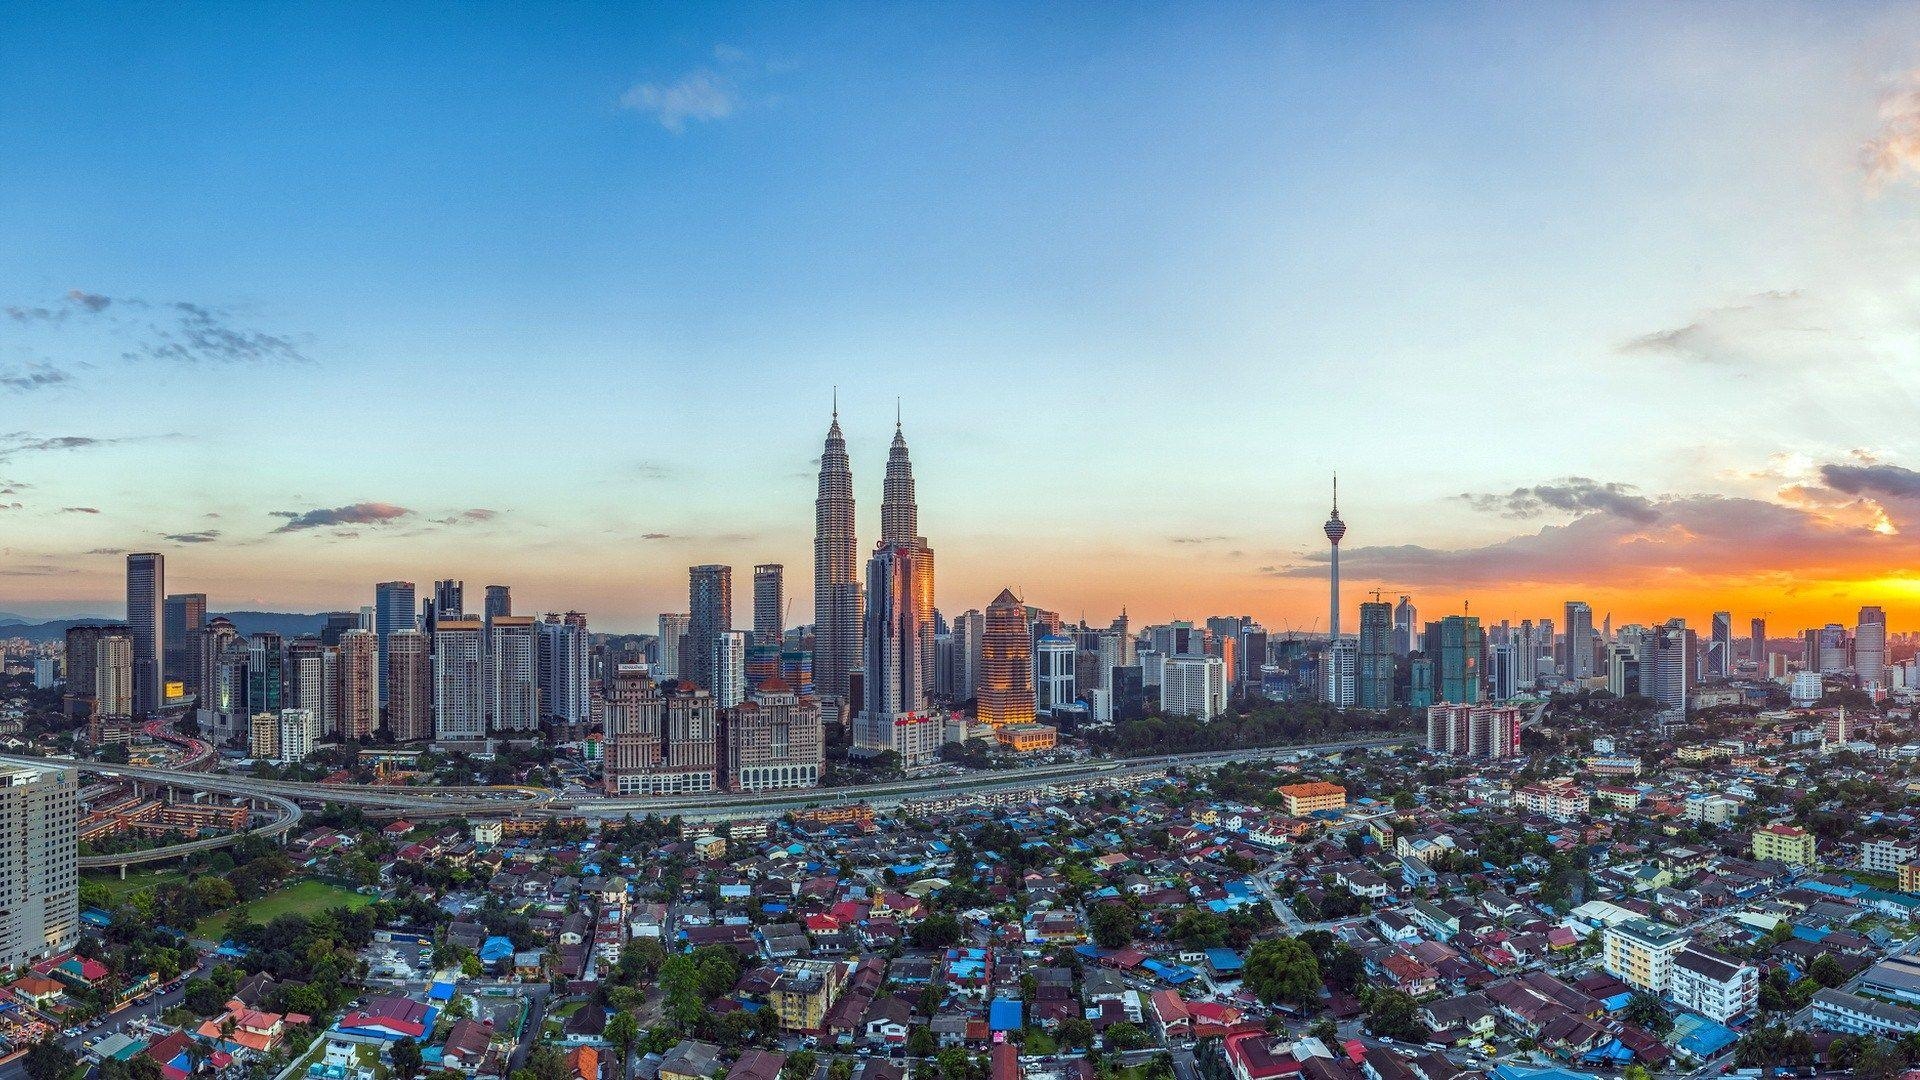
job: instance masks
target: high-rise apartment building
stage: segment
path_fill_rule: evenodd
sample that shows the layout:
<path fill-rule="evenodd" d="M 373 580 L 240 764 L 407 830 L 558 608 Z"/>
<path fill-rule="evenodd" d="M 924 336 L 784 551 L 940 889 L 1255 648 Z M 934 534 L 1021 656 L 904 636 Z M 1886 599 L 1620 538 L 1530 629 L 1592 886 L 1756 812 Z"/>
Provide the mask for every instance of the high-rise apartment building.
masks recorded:
<path fill-rule="evenodd" d="M 374 629 L 378 638 L 379 679 L 382 705 L 388 704 L 390 644 L 390 637 L 398 631 L 415 629 L 417 619 L 414 583 L 407 581 L 387 581 L 375 586 Z"/>
<path fill-rule="evenodd" d="M 701 689 L 712 690 L 714 686 L 714 661 L 719 633 L 733 628 L 731 600 L 731 566 L 709 564 L 691 567 L 689 573 L 689 589 L 690 613 L 686 655 L 682 656 L 681 680 Z"/>
<path fill-rule="evenodd" d="M 763 683 L 744 704 L 723 711 L 720 718 L 724 786 L 727 791 L 747 792 L 818 786 L 824 762 L 824 738 L 818 703 L 796 694 L 784 681 L 776 678 Z"/>
<path fill-rule="evenodd" d="M 163 614 L 165 590 L 164 557 L 157 553 L 137 553 L 126 556 L 127 623 L 131 639 L 133 694 L 133 715 L 142 718 L 156 717 L 165 703 L 163 657 L 166 646 Z"/>
<path fill-rule="evenodd" d="M 387 665 L 384 683 L 386 722 L 390 738 L 400 742 L 422 741 L 432 737 L 434 720 L 434 672 L 430 640 L 425 632 L 410 627 L 394 632 L 386 641 Z"/>
<path fill-rule="evenodd" d="M 168 683 L 180 683 L 186 697 L 199 693 L 197 666 L 194 661 L 194 642 L 207 617 L 207 599 L 204 593 L 169 594 L 165 599 L 163 624 L 165 648 L 163 659 L 163 680 Z"/>
<path fill-rule="evenodd" d="M 282 708 L 310 709 L 324 733 L 326 729 L 327 706 L 331 691 L 327 677 L 326 651 L 316 636 L 300 636 L 285 645 L 282 662 Z"/>
<path fill-rule="evenodd" d="M 952 699 L 956 702 L 972 700 L 977 696 L 980 675 L 981 649 L 985 625 L 985 615 L 977 609 L 969 609 L 954 619 L 952 630 L 954 663 Z"/>
<path fill-rule="evenodd" d="M 1394 665 L 1393 636 L 1393 607 L 1385 602 L 1362 602 L 1360 610 L 1355 703 L 1362 709 L 1384 710 L 1393 704 Z"/>
<path fill-rule="evenodd" d="M 1519 707 L 1490 704 L 1435 704 L 1427 709 L 1426 747 L 1431 751 L 1461 757 L 1485 759 L 1501 759 L 1520 755 L 1521 713 Z"/>
<path fill-rule="evenodd" d="M 538 729 L 540 716 L 538 688 L 536 635 L 533 616 L 517 616 L 501 613 L 483 621 L 483 632 L 488 636 L 486 699 L 490 730 L 508 734 L 524 734 Z"/>
<path fill-rule="evenodd" d="M 746 665 L 749 635 L 747 631 L 725 630 L 716 635 L 712 662 L 713 680 L 712 694 L 715 706 L 722 709 L 733 707 L 745 699 L 747 688 Z"/>
<path fill-rule="evenodd" d="M 717 791 L 717 718 L 712 696 L 703 690 L 666 693 L 639 668 L 618 670 L 606 702 L 604 785 L 609 795 L 687 794 Z"/>
<path fill-rule="evenodd" d="M 320 720 L 311 708 L 287 708 L 279 713 L 277 748 L 277 760 L 287 763 L 296 763 L 304 761 L 311 756 L 319 740 L 321 732 Z"/>
<path fill-rule="evenodd" d="M 552 613 L 546 614 L 538 625 L 538 649 L 539 701 L 541 717 L 570 725 L 586 723 L 590 717 L 590 640 L 584 614 L 570 611 L 565 617 Z"/>
<path fill-rule="evenodd" d="M 465 618 L 464 603 L 464 581 L 451 579 L 441 579 L 434 582 L 432 599 L 423 625 L 430 637 L 437 628 L 438 620 L 445 618 Z"/>
<path fill-rule="evenodd" d="M 355 628 L 344 631 L 337 646 L 339 736 L 345 740 L 366 741 L 373 739 L 379 726 L 378 657 L 377 638 L 371 631 Z"/>
<path fill-rule="evenodd" d="M 92 715 L 98 717 L 131 717 L 135 710 L 134 656 L 132 635 L 108 632 L 97 637 L 94 658 L 91 664 L 93 683 L 92 692 L 93 708 Z"/>
<path fill-rule="evenodd" d="M 66 684 L 63 694 L 63 711 L 71 719 L 88 719 L 99 713 L 96 666 L 103 641 L 108 638 L 120 638 L 125 642 L 114 655 L 124 658 L 125 670 L 113 676 L 110 685 L 116 694 L 112 715 L 130 716 L 132 711 L 131 631 L 128 626 L 117 624 L 104 625 L 91 624 L 69 627 L 65 635 Z"/>
<path fill-rule="evenodd" d="M 71 766 L 0 766 L 0 965 L 17 971 L 31 962 L 71 949 L 79 938 L 78 867 L 79 772 Z"/>
<path fill-rule="evenodd" d="M 431 644 L 433 660 L 434 738 L 441 742 L 479 742 L 486 738 L 486 653 L 483 627 L 480 618 L 440 618 Z"/>
<path fill-rule="evenodd" d="M 691 621 L 691 615 L 682 613 L 664 613 L 659 616 L 659 632 L 657 646 L 658 661 L 656 673 L 660 681 L 677 680 L 688 676 L 685 660 Z"/>
<path fill-rule="evenodd" d="M 1342 637 L 1330 642 L 1321 659 L 1321 700 L 1336 708 L 1352 708 L 1357 699 L 1358 661 L 1358 645 L 1352 638 Z"/>
<path fill-rule="evenodd" d="M 247 647 L 230 620 L 217 616 L 208 621 L 196 638 L 196 662 L 200 691 L 195 716 L 203 735 L 219 744 L 229 744 L 244 736 L 249 715 L 246 710 L 247 686 L 246 671 Z"/>
<path fill-rule="evenodd" d="M 818 484 L 814 554 L 814 608 L 815 642 L 813 652 L 814 681 L 821 701 L 843 711 L 849 690 L 848 675 L 861 661 L 864 617 L 851 471 L 846 446 L 837 418 L 837 406 L 823 448 Z"/>
<path fill-rule="evenodd" d="M 502 585 L 488 585 L 485 589 L 484 597 L 483 618 L 489 626 L 495 617 L 512 614 L 512 607 L 510 586 Z"/>
<path fill-rule="evenodd" d="M 1750 639 L 1749 656 L 1755 667 L 1757 676 L 1766 677 L 1768 672 L 1767 653 L 1767 630 L 1765 618 L 1753 618 L 1750 623 Z"/>
<path fill-rule="evenodd" d="M 279 633 L 264 631 L 248 636 L 248 715 L 267 713 L 276 715 L 287 705 L 284 686 L 286 653 L 284 640 Z"/>
<path fill-rule="evenodd" d="M 1035 690 L 1033 682 L 1032 643 L 1023 604 L 1009 589 L 1004 589 L 989 606 L 982 621 L 981 654 L 976 711 L 977 719 L 998 728 L 1007 724 L 1032 722 L 1035 716 Z"/>
<path fill-rule="evenodd" d="M 1450 615 L 1437 622 L 1428 622 L 1426 633 L 1426 652 L 1433 662 L 1434 687 L 1439 703 L 1476 704 L 1482 699 L 1482 658 L 1484 650 L 1484 635 L 1477 616 Z"/>
<path fill-rule="evenodd" d="M 1642 653 L 1639 673 L 1642 695 L 1654 699 L 1671 716 L 1684 716 L 1696 680 L 1697 664 L 1697 633 L 1686 627 L 1684 620 L 1676 618 L 1650 630 L 1642 639 Z"/>
<path fill-rule="evenodd" d="M 1223 713 L 1227 703 L 1227 684 L 1225 664 L 1221 658 L 1204 656 L 1173 656 L 1165 659 L 1160 686 L 1160 707 L 1162 712 L 1171 715 L 1192 717 L 1205 721 Z"/>

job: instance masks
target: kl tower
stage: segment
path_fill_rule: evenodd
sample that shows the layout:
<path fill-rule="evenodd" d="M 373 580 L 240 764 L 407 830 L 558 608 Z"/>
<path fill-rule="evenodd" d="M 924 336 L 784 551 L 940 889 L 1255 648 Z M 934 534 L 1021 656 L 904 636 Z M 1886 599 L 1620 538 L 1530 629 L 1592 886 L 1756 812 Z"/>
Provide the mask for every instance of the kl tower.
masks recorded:
<path fill-rule="evenodd" d="M 1346 532 L 1346 526 L 1339 516 L 1337 474 L 1333 477 L 1333 505 L 1330 517 L 1324 525 L 1324 532 L 1331 546 L 1330 561 L 1330 642 L 1338 642 L 1340 635 L 1340 590 L 1339 545 Z"/>

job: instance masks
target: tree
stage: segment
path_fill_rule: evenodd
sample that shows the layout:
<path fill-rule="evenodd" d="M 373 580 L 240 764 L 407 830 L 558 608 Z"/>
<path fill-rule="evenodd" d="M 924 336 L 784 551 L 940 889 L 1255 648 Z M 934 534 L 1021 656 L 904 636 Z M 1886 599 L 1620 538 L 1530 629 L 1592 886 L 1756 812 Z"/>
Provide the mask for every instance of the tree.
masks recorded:
<path fill-rule="evenodd" d="M 1105 1031 L 1105 1039 L 1108 1045 L 1117 1050 L 1126 1051 L 1144 1048 L 1151 1043 L 1151 1038 L 1138 1026 L 1129 1022 L 1123 1021 L 1112 1025 Z"/>
<path fill-rule="evenodd" d="M 1139 917 L 1131 906 L 1122 902 L 1111 901 L 1098 904 L 1088 913 L 1092 936 L 1095 943 L 1104 948 L 1115 949 L 1124 947 L 1132 941 L 1139 928 Z"/>
<path fill-rule="evenodd" d="M 1061 1021 L 1056 1032 L 1061 1047 L 1075 1049 L 1085 1048 L 1091 1045 L 1093 1034 L 1091 1024 L 1085 1019 L 1075 1016 Z"/>
<path fill-rule="evenodd" d="M 1849 977 L 1831 953 L 1823 953 L 1812 961 L 1807 973 L 1822 987 L 1836 988 L 1845 984 Z"/>
<path fill-rule="evenodd" d="M 1248 954 L 1243 967 L 1243 984 L 1263 1001 L 1305 1008 L 1318 1004 L 1323 985 L 1317 960 L 1309 947 L 1296 938 L 1281 937 L 1257 942 Z"/>
<path fill-rule="evenodd" d="M 962 930 L 955 916 L 947 913 L 940 913 L 928 917 L 915 924 L 909 931 L 909 938 L 918 949 L 948 948 L 958 944 L 962 936 Z"/>
<path fill-rule="evenodd" d="M 65 1080 L 79 1063 L 77 1057 L 58 1042 L 56 1037 L 50 1037 L 29 1048 L 24 1060 L 24 1067 L 31 1080 Z"/>
<path fill-rule="evenodd" d="M 782 1080 L 812 1080 L 817 1068 L 817 1057 L 811 1050 L 800 1050 L 788 1055 L 782 1071 Z"/>
<path fill-rule="evenodd" d="M 1416 1003 L 1410 995 L 1396 990 L 1381 990 L 1373 995 L 1367 1018 L 1367 1029 L 1376 1036 L 1387 1037 L 1413 1042 L 1424 1042 L 1429 1033 L 1416 1017 Z"/>
<path fill-rule="evenodd" d="M 1664 1036 L 1672 1030 L 1675 1021 L 1657 996 L 1642 991 L 1634 993 L 1622 1013 L 1623 1019 L 1658 1036 Z"/>
<path fill-rule="evenodd" d="M 389 1053 L 394 1075 L 402 1080 L 409 1080 L 419 1074 L 423 1064 L 421 1048 L 415 1040 L 402 1038 L 389 1045 Z"/>
<path fill-rule="evenodd" d="M 937 1043 L 929 1027 L 917 1024 L 910 1027 L 906 1043 L 906 1052 L 910 1057 L 921 1058 L 932 1056 L 938 1048 Z"/>
<path fill-rule="evenodd" d="M 631 1012 L 622 1011 L 616 1013 L 607 1021 L 603 1031 L 603 1036 L 618 1052 L 624 1073 L 624 1064 L 640 1034 L 637 1020 Z"/>

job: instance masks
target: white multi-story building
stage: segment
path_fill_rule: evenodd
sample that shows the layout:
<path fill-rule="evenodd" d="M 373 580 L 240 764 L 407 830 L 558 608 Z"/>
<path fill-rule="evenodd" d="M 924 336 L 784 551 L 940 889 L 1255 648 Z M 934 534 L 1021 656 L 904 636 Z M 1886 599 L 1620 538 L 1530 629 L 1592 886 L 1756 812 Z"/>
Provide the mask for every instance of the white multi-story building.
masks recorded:
<path fill-rule="evenodd" d="M 1671 983 L 1675 957 L 1688 945 L 1688 938 L 1675 928 L 1643 918 L 1632 918 L 1606 927 L 1603 932 L 1602 967 L 1632 987 L 1657 995 L 1666 993 Z"/>
<path fill-rule="evenodd" d="M 34 658 L 33 677 L 34 688 L 43 690 L 52 688 L 59 679 L 59 661 L 49 656 L 38 656 Z"/>
<path fill-rule="evenodd" d="M 1164 661 L 1160 683 L 1160 710 L 1168 715 L 1190 716 L 1205 721 L 1226 711 L 1227 685 L 1225 662 L 1219 657 L 1195 656 L 1168 656 Z"/>
<path fill-rule="evenodd" d="M 1822 1029 L 1857 1035 L 1895 1036 L 1920 1030 L 1920 1013 L 1911 1009 L 1831 988 L 1816 989 L 1811 1002 L 1813 1021 Z"/>
<path fill-rule="evenodd" d="M 1565 780 L 1553 782 L 1524 785 L 1516 794 L 1521 805 L 1531 812 L 1538 813 L 1557 821 L 1570 821 L 1590 813 L 1590 795 Z"/>
<path fill-rule="evenodd" d="M 1863 842 L 1860 846 L 1860 858 L 1861 868 L 1870 872 L 1897 876 L 1902 866 L 1920 860 L 1920 847 L 1902 840 L 1882 838 Z"/>
<path fill-rule="evenodd" d="M 1753 1014 L 1759 1007 L 1759 973 L 1755 966 L 1721 954 L 1695 943 L 1689 943 L 1673 957 L 1666 994 L 1680 1007 L 1696 1012 L 1723 1024 L 1736 1017 Z"/>
<path fill-rule="evenodd" d="M 283 762 L 294 763 L 302 762 L 312 754 L 321 734 L 321 725 L 316 711 L 310 708 L 290 708 L 280 711 L 278 722 L 277 759 Z"/>
<path fill-rule="evenodd" d="M 1036 711 L 1050 714 L 1054 709 L 1070 705 L 1076 700 L 1075 685 L 1075 643 L 1066 637 L 1049 635 L 1039 639 L 1034 649 L 1034 660 L 1036 672 Z"/>
<path fill-rule="evenodd" d="M 486 738 L 485 705 L 485 651 L 481 619 L 463 617 L 439 620 L 433 639 L 434 737 L 439 742 L 479 742 Z"/>
<path fill-rule="evenodd" d="M 509 734 L 535 731 L 539 726 L 539 706 L 536 641 L 533 616 L 494 615 L 486 627 L 489 638 L 486 701 L 492 730 Z"/>
<path fill-rule="evenodd" d="M 686 613 L 664 613 L 659 616 L 659 639 L 657 645 L 658 662 L 655 673 L 659 681 L 677 680 L 687 673 L 683 669 L 682 643 L 689 633 L 691 625 L 691 615 Z"/>
<path fill-rule="evenodd" d="M 715 654 L 713 661 L 714 683 L 712 694 L 717 708 L 731 708 L 741 703 L 746 697 L 746 654 L 748 642 L 748 632 L 739 630 L 727 630 L 716 633 L 714 644 Z"/>
<path fill-rule="evenodd" d="M 1355 705 L 1357 698 L 1358 642 L 1352 639 L 1342 638 L 1332 641 L 1325 655 L 1325 669 L 1322 675 L 1322 700 L 1337 708 L 1349 708 Z"/>
<path fill-rule="evenodd" d="M 78 938 L 78 771 L 71 767 L 7 766 L 0 770 L 0 897 L 0 965 L 17 970 L 29 962 L 71 948 Z"/>
<path fill-rule="evenodd" d="M 577 612 L 569 612 L 564 616 L 549 613 L 538 625 L 538 674 L 539 706 L 542 715 L 569 724 L 586 723 L 590 717 L 591 651 L 585 616 Z"/>

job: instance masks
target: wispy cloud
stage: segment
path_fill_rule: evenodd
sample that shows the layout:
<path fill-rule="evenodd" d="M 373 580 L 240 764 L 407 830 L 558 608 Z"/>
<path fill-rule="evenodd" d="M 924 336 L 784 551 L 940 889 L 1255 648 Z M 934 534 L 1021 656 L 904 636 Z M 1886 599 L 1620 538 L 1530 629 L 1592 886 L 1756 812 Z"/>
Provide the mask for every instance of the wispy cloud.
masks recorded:
<path fill-rule="evenodd" d="M 712 63 L 696 67 L 672 79 L 636 83 L 620 97 L 619 108 L 651 116 L 664 130 L 676 135 L 683 134 L 690 122 L 713 122 L 733 117 L 749 104 L 746 85 L 762 72 L 742 50 L 719 44 L 712 51 Z"/>
<path fill-rule="evenodd" d="M 180 544 L 197 544 L 210 543 L 219 539 L 222 534 L 219 530 L 202 530 L 198 531 L 175 533 L 164 533 L 160 535 L 165 539 Z"/>
<path fill-rule="evenodd" d="M 71 506 L 62 508 L 61 513 L 74 513 L 90 515 L 97 515 L 102 512 L 99 508 L 87 506 Z"/>
<path fill-rule="evenodd" d="M 68 371 L 44 363 L 36 363 L 0 371 L 0 387 L 12 392 L 21 393 L 53 388 L 70 383 L 74 379 Z"/>
<path fill-rule="evenodd" d="M 650 541 L 664 540 L 670 538 L 670 534 L 659 532 L 648 532 L 641 535 L 639 539 Z"/>
<path fill-rule="evenodd" d="M 1779 369 L 1814 365 L 1824 360 L 1845 361 L 1859 349 L 1859 337 L 1835 328 L 1833 314 L 1800 290 L 1774 290 L 1755 294 L 1736 302 L 1704 310 L 1687 323 L 1641 335 L 1618 346 L 1621 354 L 1661 356 L 1689 363 L 1715 367 Z"/>
<path fill-rule="evenodd" d="M 89 449 L 142 441 L 152 438 L 169 438 L 173 436 L 138 437 L 134 436 L 112 437 L 77 436 L 40 436 L 29 432 L 18 431 L 0 434 L 0 462 L 32 454 Z"/>
<path fill-rule="evenodd" d="M 432 524 L 444 526 L 485 523 L 501 517 L 501 512 L 493 509 L 485 508 L 473 508 L 443 517 L 432 519 Z"/>
<path fill-rule="evenodd" d="M 304 511 L 275 511 L 272 515 L 288 519 L 275 532 L 286 533 L 345 525 L 380 525 L 407 518 L 415 513 L 411 509 L 393 504 L 380 502 L 362 502 L 333 508 L 320 508 Z"/>
<path fill-rule="evenodd" d="M 266 363 L 308 363 L 312 362 L 290 338 L 238 325 L 229 311 L 186 302 L 169 305 L 176 318 L 170 323 L 153 323 L 150 328 L 155 336 L 124 355 L 130 358 L 195 363 L 259 364 Z"/>
<path fill-rule="evenodd" d="M 1168 537 L 1168 542 L 1177 545 L 1207 545 L 1225 542 L 1231 538 L 1223 535 L 1180 535 Z"/>

